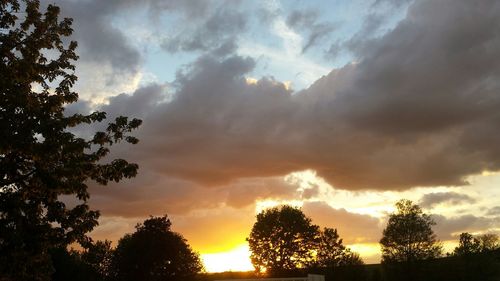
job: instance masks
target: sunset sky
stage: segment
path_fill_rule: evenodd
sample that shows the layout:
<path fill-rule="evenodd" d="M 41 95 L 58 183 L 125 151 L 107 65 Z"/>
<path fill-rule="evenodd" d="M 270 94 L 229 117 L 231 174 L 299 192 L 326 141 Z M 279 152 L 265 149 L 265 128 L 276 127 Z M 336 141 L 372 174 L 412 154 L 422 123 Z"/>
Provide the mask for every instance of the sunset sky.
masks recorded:
<path fill-rule="evenodd" d="M 380 256 L 378 241 L 395 202 L 403 198 L 411 199 L 432 215 L 437 224 L 434 229 L 449 251 L 461 232 L 500 234 L 500 2 L 496 0 L 473 1 L 467 0 L 418 1 L 402 0 L 263 1 L 157 0 L 55 0 L 61 8 L 63 15 L 75 18 L 73 39 L 79 42 L 77 67 L 79 102 L 68 107 L 67 112 L 107 111 L 110 118 L 120 115 L 142 118 L 143 124 L 136 134 L 140 141 L 139 145 L 114 147 L 113 157 L 121 157 L 141 165 L 137 178 L 106 186 L 91 186 L 90 206 L 101 211 L 100 224 L 91 235 L 96 239 L 117 240 L 150 215 L 169 215 L 174 231 L 180 232 L 201 256 L 208 271 L 252 270 L 246 241 L 257 213 L 267 207 L 283 204 L 298 206 L 319 226 L 337 228 L 345 243 L 360 254 L 366 263 L 378 263 Z M 77 133 L 84 135 L 97 128 L 80 127 Z"/>

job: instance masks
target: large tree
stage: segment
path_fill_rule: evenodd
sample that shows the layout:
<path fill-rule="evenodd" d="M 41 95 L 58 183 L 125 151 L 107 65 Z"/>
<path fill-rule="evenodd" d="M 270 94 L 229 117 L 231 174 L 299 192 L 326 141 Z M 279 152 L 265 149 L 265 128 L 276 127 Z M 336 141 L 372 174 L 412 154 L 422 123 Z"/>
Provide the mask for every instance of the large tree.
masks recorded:
<path fill-rule="evenodd" d="M 86 234 L 97 225 L 98 212 L 90 210 L 87 204 L 88 197 L 87 184 L 92 181 L 102 185 L 111 180 L 118 181 L 125 177 L 134 177 L 139 166 L 121 159 L 103 159 L 108 155 L 110 146 L 122 140 L 131 143 L 137 143 L 137 139 L 126 134 L 140 125 L 140 120 L 134 119 L 129 121 L 126 117 L 119 117 L 104 130 L 88 138 L 76 135 L 70 130 L 78 125 L 99 122 L 105 119 L 105 112 L 95 112 L 89 115 L 64 115 L 65 106 L 77 101 L 79 95 L 71 89 L 76 80 L 74 63 L 78 58 L 75 52 L 78 43 L 64 39 L 72 34 L 71 19 L 59 19 L 59 7 L 49 4 L 45 11 L 41 11 L 39 0 L 0 0 L 0 227 L 0 279 L 5 280 L 49 280 L 52 270 L 49 250 L 77 242 L 84 245 L 90 241 Z M 64 195 L 76 197 L 77 203 L 70 207 L 60 198 Z"/>
<path fill-rule="evenodd" d="M 193 251 L 184 238 L 179 234 L 170 230 L 171 223 L 167 216 L 161 217 L 152 217 L 137 225 L 135 233 L 125 235 L 119 242 L 117 247 L 114 252 L 111 269 L 111 276 L 113 280 L 128 281 L 144 280 L 153 281 L 177 281 L 192 280 L 203 268 L 201 261 L 197 253 Z"/>
<path fill-rule="evenodd" d="M 314 260 L 314 250 L 318 242 L 319 236 L 319 227 L 311 223 L 311 219 L 307 217 L 300 209 L 285 205 L 284 206 L 267 209 L 257 215 L 257 220 L 253 226 L 249 237 L 247 238 L 251 252 L 251 260 L 256 270 L 260 272 L 264 269 L 273 272 L 283 270 L 294 269 L 309 266 Z"/>
<path fill-rule="evenodd" d="M 263 211 L 257 215 L 257 219 L 247 240 L 248 240 L 251 252 L 251 259 L 256 271 L 266 270 L 272 274 L 285 270 L 291 270 L 300 268 L 315 267 L 333 267 L 345 265 L 357 265 L 363 263 L 357 254 L 352 252 L 343 245 L 343 241 L 339 236 L 336 229 L 329 228 L 325 228 L 321 231 L 319 226 L 312 224 L 312 220 L 299 209 L 291 206 L 285 205 L 278 207 L 271 208 Z"/>
<path fill-rule="evenodd" d="M 419 206 L 412 203 L 412 201 L 403 199 L 396 203 L 396 212 L 390 215 L 386 227 L 383 231 L 383 236 L 380 242 L 382 249 L 382 262 L 402 262 L 411 263 L 415 261 L 435 258 L 441 255 L 442 248 L 433 231 L 432 227 L 435 223 L 429 215 L 425 214 Z"/>

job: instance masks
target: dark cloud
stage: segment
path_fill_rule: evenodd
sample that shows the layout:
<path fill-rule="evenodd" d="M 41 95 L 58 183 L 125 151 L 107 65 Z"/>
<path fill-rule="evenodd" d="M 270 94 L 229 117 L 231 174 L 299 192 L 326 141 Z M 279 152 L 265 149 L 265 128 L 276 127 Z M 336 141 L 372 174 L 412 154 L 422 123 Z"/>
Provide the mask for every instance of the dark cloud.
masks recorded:
<path fill-rule="evenodd" d="M 343 44 L 337 41 L 337 42 L 334 43 L 330 45 L 330 47 L 325 51 L 324 56 L 325 58 L 330 60 L 334 60 L 343 52 L 344 48 Z"/>
<path fill-rule="evenodd" d="M 500 206 L 495 206 L 497 207 L 494 207 L 488 210 L 486 215 L 491 216 L 500 216 Z"/>
<path fill-rule="evenodd" d="M 112 23 L 115 18 L 123 19 L 127 12 L 134 10 L 148 11 L 153 17 L 148 20 L 154 20 L 164 13 L 175 13 L 182 16 L 182 21 L 198 19 L 206 16 L 214 5 L 214 1 L 195 0 L 191 1 L 175 0 L 148 0 L 144 1 L 126 0 L 108 0 L 104 1 L 94 0 L 82 1 L 58 0 L 54 2 L 61 7 L 62 15 L 74 19 L 74 32 L 72 39 L 78 41 L 81 60 L 99 63 L 110 62 L 116 72 L 136 72 L 141 62 L 141 53 L 129 41 L 124 31 L 114 27 Z M 207 28 L 202 31 L 214 32 L 218 35 L 233 28 L 237 28 L 245 22 L 241 19 L 239 23 L 235 18 L 241 14 L 232 14 L 221 8 L 206 21 Z M 44 0 L 45 4 L 53 3 Z"/>
<path fill-rule="evenodd" d="M 64 112 L 66 116 L 70 116 L 76 114 L 88 114 L 93 111 L 92 110 L 92 106 L 88 101 L 79 99 L 77 102 L 69 104 L 65 106 Z"/>
<path fill-rule="evenodd" d="M 146 217 L 150 215 L 161 215 L 166 213 L 174 215 L 185 215 L 195 210 L 222 208 L 226 206 L 241 209 L 254 205 L 256 201 L 270 199 L 280 200 L 301 199 L 301 194 L 294 185 L 287 183 L 281 178 L 251 178 L 238 180 L 230 184 L 214 187 L 209 187 L 181 179 L 177 179 L 156 173 L 152 173 L 143 168 L 137 177 L 117 184 L 112 183 L 105 187 L 99 186 L 91 186 L 90 191 L 92 195 L 90 203 L 93 208 L 98 209 L 106 216 L 117 216 L 130 218 L 137 217 Z"/>
<path fill-rule="evenodd" d="M 443 240 L 456 239 L 457 235 L 463 232 L 467 232 L 471 233 L 479 231 L 484 231 L 499 224 L 500 220 L 497 218 L 491 218 L 479 217 L 472 215 L 466 215 L 455 217 L 448 218 L 444 216 L 440 215 L 432 215 L 432 218 L 435 220 L 436 224 L 433 228 L 440 239 Z"/>
<path fill-rule="evenodd" d="M 377 41 L 379 36 L 383 36 L 388 29 L 392 29 L 391 24 L 387 23 L 394 20 L 395 15 L 401 13 L 405 13 L 412 0 L 376 0 L 371 6 L 368 14 L 363 17 L 359 30 L 354 33 L 351 38 L 341 43 L 336 43 L 332 44 L 329 50 L 325 54 L 325 58 L 332 58 L 332 50 L 334 53 L 337 49 L 353 54 L 356 60 L 357 60 L 364 55 L 365 48 L 370 48 L 373 43 L 372 41 Z"/>
<path fill-rule="evenodd" d="M 232 54 L 236 51 L 238 46 L 237 45 L 235 41 L 233 41 L 229 40 L 221 44 L 217 47 L 215 49 L 211 50 L 211 54 L 218 57 L 224 57 Z"/>
<path fill-rule="evenodd" d="M 384 13 L 376 12 L 372 12 L 366 16 L 363 20 L 360 28 L 350 39 L 346 41 L 341 44 L 337 43 L 332 44 L 329 50 L 329 52 L 339 49 L 349 50 L 355 57 L 359 57 L 363 56 L 364 48 L 369 48 L 370 44 L 372 44 L 372 41 L 376 40 L 377 34 L 380 29 L 385 22 L 388 16 Z"/>
<path fill-rule="evenodd" d="M 210 185 L 225 184 L 242 177 L 256 177 L 279 176 L 290 169 L 286 162 L 278 163 L 283 154 L 278 152 L 284 150 L 283 144 L 294 140 L 277 141 L 280 135 L 284 134 L 288 123 L 287 117 L 292 109 L 291 94 L 284 85 L 271 79 L 263 79 L 255 84 L 248 84 L 242 75 L 253 69 L 254 61 L 248 58 L 230 57 L 220 62 L 210 57 L 202 57 L 190 67 L 187 72 L 179 74 L 175 85 L 177 90 L 171 102 L 158 104 L 148 110 L 132 111 L 129 115 L 144 115 L 144 126 L 137 134 L 142 137 L 137 149 L 126 153 L 145 163 L 145 168 L 167 175 Z M 134 109 L 136 95 L 132 95 L 128 100 L 111 100 L 110 106 L 102 109 L 113 115 L 113 107 Z"/>
<path fill-rule="evenodd" d="M 360 61 L 331 73 L 311 87 L 309 94 L 318 95 L 325 112 L 324 117 L 332 121 L 337 132 L 343 130 L 348 137 L 341 137 L 332 143 L 351 149 L 351 157 L 346 159 L 341 170 L 319 173 L 340 186 L 395 188 L 399 187 L 466 184 L 465 177 L 486 170 L 499 170 L 500 164 L 496 158 L 500 151 L 492 145 L 500 139 L 497 125 L 500 118 L 498 111 L 500 97 L 497 93 L 500 85 L 491 78 L 500 75 L 500 62 L 494 54 L 500 50 L 500 21 L 496 15 L 500 8 L 496 1 L 488 1 L 476 6 L 466 1 L 419 1 L 409 8 L 408 16 L 383 37 L 370 40 L 360 51 Z M 348 143 L 338 142 L 342 140 L 351 139 Z"/>
<path fill-rule="evenodd" d="M 166 85 L 154 84 L 148 85 L 137 89 L 132 95 L 124 94 L 124 93 L 113 97 L 109 99 L 109 104 L 100 107 L 101 110 L 107 112 L 108 119 L 113 119 L 118 116 L 122 115 L 126 116 L 132 114 L 134 117 L 145 118 L 150 110 L 160 105 L 169 98 L 168 90 Z"/>
<path fill-rule="evenodd" d="M 420 205 L 425 208 L 431 208 L 439 204 L 446 203 L 452 205 L 458 205 L 464 203 L 473 203 L 477 201 L 475 199 L 467 195 L 454 192 L 440 192 L 438 193 L 429 193 L 424 195 L 420 200 Z"/>
<path fill-rule="evenodd" d="M 69 1 L 59 0 L 55 3 L 61 7 L 62 15 L 73 18 L 74 33 L 70 39 L 78 41 L 79 45 L 78 51 L 82 61 L 102 64 L 107 62 L 111 64 L 115 72 L 123 72 L 136 73 L 141 62 L 141 56 L 139 51 L 130 44 L 125 34 L 111 24 L 112 16 L 125 9 L 133 8 L 134 4 L 133 1 L 120 1 L 116 0 L 104 1 L 93 0 L 85 1 Z"/>
<path fill-rule="evenodd" d="M 188 1 L 182 0 L 149 0 L 143 2 L 150 4 L 150 13 L 155 17 L 159 16 L 163 12 L 179 12 L 183 15 L 183 19 L 187 20 L 191 20 L 203 17 L 208 13 L 210 9 L 214 4 L 215 1 L 211 0 L 192 0 Z M 125 0 L 130 2 L 134 2 L 136 0 Z"/>
<path fill-rule="evenodd" d="M 255 60 L 238 56 L 221 57 L 204 55 L 180 72 L 165 97 L 170 97 L 166 103 L 157 91 L 165 91 L 156 86 L 112 99 L 104 110 L 142 117 L 145 123 L 137 134 L 142 142 L 131 150 L 122 151 L 129 158 L 140 163 L 143 170 L 159 175 L 192 182 L 202 186 L 224 186 L 243 178 L 262 178 L 282 176 L 291 172 L 312 169 L 337 188 L 352 189 L 403 189 L 416 186 L 463 185 L 467 176 L 487 170 L 495 171 L 500 169 L 499 95 L 500 61 L 496 56 L 500 51 L 500 4 L 495 1 L 486 1 L 477 5 L 467 1 L 419 1 L 409 8 L 408 16 L 391 31 L 360 49 L 360 61 L 335 70 L 317 81 L 309 89 L 293 94 L 285 85 L 270 78 L 263 78 L 255 83 L 248 83 L 245 78 L 254 68 Z"/>
<path fill-rule="evenodd" d="M 247 28 L 247 14 L 239 10 L 235 7 L 226 5 L 220 5 L 214 10 L 206 9 L 205 14 L 196 19 L 189 19 L 196 24 L 190 24 L 184 21 L 178 25 L 184 24 L 185 26 L 178 32 L 165 38 L 161 45 L 164 50 L 175 53 L 181 51 L 187 52 L 194 51 L 211 51 L 215 54 L 226 54 L 235 50 L 237 37 L 241 33 Z"/>
<path fill-rule="evenodd" d="M 313 46 L 317 44 L 322 40 L 327 38 L 335 29 L 334 25 L 329 22 L 323 22 L 319 21 L 319 16 L 317 11 L 311 10 L 293 10 L 288 16 L 286 22 L 291 27 L 307 34 L 307 39 L 302 49 L 302 53 L 304 53 Z"/>
<path fill-rule="evenodd" d="M 404 5 L 406 5 L 412 2 L 414 0 L 375 0 L 375 1 L 372 5 L 372 7 L 376 7 L 382 5 L 388 5 L 394 7 L 400 7 Z"/>
<path fill-rule="evenodd" d="M 198 18 L 203 18 L 210 11 L 214 1 L 150 0 L 143 1 L 127 0 L 108 0 L 104 1 L 94 0 L 79 1 L 67 0 L 58 0 L 54 3 L 61 7 L 62 16 L 72 18 L 74 31 L 70 39 L 77 41 L 79 45 L 77 51 L 80 57 L 79 61 L 78 74 L 82 82 L 82 92 L 91 92 L 96 90 L 88 85 L 105 82 L 101 87 L 109 87 L 106 94 L 117 94 L 112 90 L 125 80 L 132 78 L 140 72 L 143 61 L 143 52 L 147 52 L 147 49 L 141 50 L 131 42 L 132 35 L 127 33 L 131 26 L 124 26 L 117 28 L 114 22 L 119 21 L 128 22 L 127 16 L 132 12 L 142 12 L 150 16 L 147 21 L 153 31 L 157 25 L 159 17 L 167 13 L 180 15 L 179 26 L 184 22 L 190 22 Z M 203 30 L 199 30 L 197 37 L 193 35 L 191 44 L 196 44 L 195 40 L 199 39 L 198 43 L 205 44 L 204 40 L 208 38 L 204 33 L 214 34 L 214 38 L 209 38 L 209 44 L 215 45 L 215 41 L 220 39 L 225 41 L 218 46 L 218 53 L 231 51 L 230 46 L 232 38 L 226 38 L 221 35 L 233 28 L 239 28 L 238 22 L 232 20 L 241 14 L 232 14 L 224 22 L 224 18 L 229 12 L 221 8 L 219 13 L 215 13 L 205 24 Z M 43 6 L 54 2 L 43 0 Z M 229 7 L 236 5 L 225 5 Z"/>
<path fill-rule="evenodd" d="M 246 207 L 253 204 L 258 200 L 282 200 L 301 199 L 301 195 L 296 186 L 286 182 L 281 178 L 255 178 L 251 179 L 238 180 L 224 187 L 227 191 L 226 204 L 232 207 L 237 208 Z"/>
<path fill-rule="evenodd" d="M 378 242 L 382 231 L 379 219 L 366 215 L 351 213 L 344 209 L 335 209 L 323 202 L 305 202 L 302 209 L 306 215 L 312 218 L 313 222 L 321 227 L 328 227 L 337 229 L 341 238 L 344 238 L 344 243 L 357 243 Z"/>
<path fill-rule="evenodd" d="M 207 209 L 219 207 L 224 204 L 224 192 L 219 189 L 206 189 L 189 181 L 167 178 L 155 173 L 151 173 L 146 170 L 141 170 L 139 175 L 135 178 L 119 184 L 111 184 L 105 187 L 99 186 L 93 186 L 89 189 L 92 194 L 90 205 L 94 208 L 98 209 L 106 216 L 116 216 L 132 218 L 135 217 L 146 217 L 150 215 L 174 214 L 185 214 L 193 210 L 207 208 Z"/>

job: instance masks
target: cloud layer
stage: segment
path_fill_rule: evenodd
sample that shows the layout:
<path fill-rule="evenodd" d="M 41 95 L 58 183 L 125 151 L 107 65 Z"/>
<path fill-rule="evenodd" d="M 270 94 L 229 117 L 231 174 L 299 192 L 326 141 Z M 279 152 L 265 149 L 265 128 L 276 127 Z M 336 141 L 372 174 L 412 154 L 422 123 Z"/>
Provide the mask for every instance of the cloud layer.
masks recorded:
<path fill-rule="evenodd" d="M 497 126 L 500 116 L 497 109 L 500 105 L 499 86 L 500 64 L 497 58 L 500 48 L 500 31 L 499 6 L 495 1 L 474 5 L 466 1 L 421 1 L 410 7 L 407 18 L 383 37 L 372 40 L 362 47 L 359 62 L 334 70 L 304 91 L 294 94 L 283 84 L 266 77 L 253 84 L 246 81 L 244 76 L 254 68 L 255 60 L 235 55 L 221 60 L 208 55 L 199 58 L 177 77 L 172 102 L 155 104 L 138 112 L 126 103 L 142 104 L 136 95 L 110 101 L 113 107 L 130 107 L 128 114 L 144 116 L 141 145 L 132 152 L 134 157 L 156 172 L 197 182 L 206 185 L 224 184 L 243 177 L 280 176 L 297 170 L 314 169 L 336 187 L 346 189 L 402 189 L 417 186 L 464 185 L 466 176 L 500 168 L 500 151 L 497 146 L 500 136 Z M 151 99 L 145 93 L 143 99 Z"/>
<path fill-rule="evenodd" d="M 446 203 L 452 205 L 457 205 L 462 204 L 473 203 L 477 201 L 475 199 L 465 194 L 461 194 L 456 192 L 442 192 L 438 193 L 429 193 L 424 195 L 421 199 L 419 205 L 425 208 L 431 208 L 439 204 Z"/>

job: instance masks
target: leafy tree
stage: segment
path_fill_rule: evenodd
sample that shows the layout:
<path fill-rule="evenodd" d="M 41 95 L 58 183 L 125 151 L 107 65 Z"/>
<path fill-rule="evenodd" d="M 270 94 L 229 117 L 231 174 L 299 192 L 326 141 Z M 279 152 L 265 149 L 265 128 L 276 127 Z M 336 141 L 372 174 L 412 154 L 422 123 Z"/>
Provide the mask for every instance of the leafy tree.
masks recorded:
<path fill-rule="evenodd" d="M 483 234 L 476 237 L 469 233 L 465 232 L 460 234 L 459 244 L 454 250 L 454 255 L 460 256 L 464 256 L 476 254 L 481 253 L 487 253 L 495 250 L 500 249 L 500 245 L 498 235 L 489 233 L 490 234 Z"/>
<path fill-rule="evenodd" d="M 64 281 L 68 280 L 77 281 L 101 281 L 105 280 L 103 276 L 91 265 L 87 263 L 83 260 L 80 252 L 75 250 L 69 250 L 65 248 L 54 248 L 49 251 L 52 259 L 52 264 L 54 268 L 54 272 L 51 277 L 51 281 Z"/>
<path fill-rule="evenodd" d="M 439 257 L 442 251 L 442 247 L 432 229 L 432 227 L 435 223 L 429 215 L 425 214 L 419 206 L 412 203 L 412 201 L 403 199 L 396 203 L 397 211 L 389 216 L 387 227 L 383 231 L 383 236 L 380 242 L 382 249 L 382 262 L 402 262 L 411 263 L 415 261 Z"/>
<path fill-rule="evenodd" d="M 257 215 L 257 220 L 253 226 L 250 235 L 247 239 L 251 252 L 251 260 L 257 272 L 259 272 L 265 269 L 269 272 L 274 272 L 307 267 L 314 262 L 314 250 L 317 244 L 319 236 L 319 227 L 311 223 L 311 219 L 305 216 L 301 210 L 290 206 L 284 205 L 284 206 L 267 209 Z"/>
<path fill-rule="evenodd" d="M 500 247 L 498 244 L 498 236 L 494 234 L 486 234 L 474 236 L 469 233 L 461 233 L 459 241 L 459 245 L 454 249 L 453 256 L 450 261 L 454 261 L 452 270 L 462 279 L 454 278 L 454 280 L 499 280 L 500 274 Z"/>
<path fill-rule="evenodd" d="M 332 228 L 325 228 L 321 231 L 319 227 L 311 223 L 311 219 L 306 216 L 300 209 L 290 206 L 285 205 L 278 207 L 272 208 L 265 210 L 257 215 L 257 219 L 247 240 L 249 244 L 251 252 L 251 260 L 257 272 L 265 270 L 273 274 L 285 271 L 313 267 L 326 267 L 331 268 L 339 266 L 354 265 L 360 265 L 364 263 L 358 255 L 343 245 L 343 241 L 339 236 L 337 230 Z"/>
<path fill-rule="evenodd" d="M 80 255 L 82 262 L 91 267 L 104 281 L 109 275 L 111 267 L 111 263 L 113 255 L 113 250 L 111 247 L 111 241 L 106 240 L 104 241 L 97 241 L 94 243 L 90 243 L 84 251 L 80 253 Z"/>
<path fill-rule="evenodd" d="M 364 263 L 359 254 L 355 252 L 352 252 L 351 249 L 348 248 L 347 247 L 342 255 L 342 258 L 340 259 L 339 266 L 347 266 L 360 265 L 364 265 Z"/>
<path fill-rule="evenodd" d="M 108 280 L 108 276 L 110 268 L 110 264 L 112 256 L 111 242 L 106 240 L 107 241 L 98 241 L 94 243 L 90 243 L 84 251 L 70 250 L 63 248 L 52 249 L 50 252 L 54 269 L 55 269 L 51 279 L 53 281 L 79 280 L 86 281 L 101 281 Z"/>
<path fill-rule="evenodd" d="M 482 252 L 487 252 L 495 250 L 500 249 L 500 241 L 498 235 L 491 233 L 486 233 L 488 234 L 483 234 L 478 236 L 477 239 L 479 241 L 480 247 Z"/>
<path fill-rule="evenodd" d="M 355 265 L 362 265 L 363 261 L 362 260 L 357 253 L 351 252 L 351 250 L 343 245 L 343 240 L 339 236 L 336 229 L 329 228 L 325 228 L 321 231 L 319 241 L 316 252 L 316 265 L 322 267 L 333 267 Z"/>
<path fill-rule="evenodd" d="M 339 236 L 336 229 L 328 228 L 324 228 L 320 235 L 319 244 L 317 255 L 317 262 L 319 266 L 326 267 L 331 267 L 338 266 L 343 258 L 343 255 L 345 251 L 345 247 L 342 240 Z"/>
<path fill-rule="evenodd" d="M 142 121 L 135 119 L 130 121 L 125 117 L 119 117 L 102 132 L 98 132 L 88 139 L 74 135 L 70 130 L 78 125 L 99 122 L 105 119 L 105 113 L 97 112 L 87 115 L 76 114 L 69 116 L 64 115 L 65 106 L 77 101 L 79 95 L 70 89 L 76 81 L 74 61 L 79 57 L 74 53 L 78 43 L 62 39 L 72 34 L 71 19 L 59 19 L 59 7 L 50 4 L 43 13 L 38 0 L 1 0 L 0 5 L 0 210 L 0 276 L 6 280 L 49 280 L 53 270 L 49 250 L 63 247 L 74 242 L 85 244 L 91 240 L 85 235 L 97 225 L 98 212 L 90 210 L 87 204 L 88 197 L 87 184 L 90 179 L 100 184 L 136 176 L 138 166 L 121 159 L 102 162 L 103 158 L 108 155 L 110 146 L 122 140 L 134 144 L 139 140 L 126 134 L 139 126 Z M 61 195 L 72 195 L 78 199 L 78 205 L 69 208 L 61 199 Z"/>
<path fill-rule="evenodd" d="M 114 254 L 112 265 L 112 278 L 115 280 L 125 281 L 129 280 L 168 281 L 192 280 L 196 274 L 204 270 L 199 257 L 190 247 L 185 239 L 179 234 L 171 231 L 170 227 L 171 223 L 167 216 L 162 217 L 152 217 L 137 225 L 135 233 L 125 235 L 119 242 Z"/>
<path fill-rule="evenodd" d="M 454 250 L 454 255 L 461 256 L 475 254 L 480 252 L 481 248 L 480 241 L 472 235 L 471 234 L 466 232 L 467 233 L 461 233 L 459 239 L 459 246 L 457 246 Z"/>

